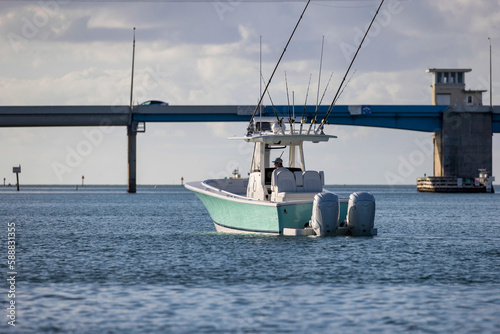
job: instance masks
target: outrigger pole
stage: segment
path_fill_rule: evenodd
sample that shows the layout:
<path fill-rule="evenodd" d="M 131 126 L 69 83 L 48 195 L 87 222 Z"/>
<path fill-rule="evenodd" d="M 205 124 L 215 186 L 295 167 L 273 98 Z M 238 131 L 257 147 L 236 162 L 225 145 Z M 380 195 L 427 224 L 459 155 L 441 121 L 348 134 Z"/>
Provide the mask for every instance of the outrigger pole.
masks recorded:
<path fill-rule="evenodd" d="M 251 132 L 251 125 L 256 114 L 257 110 L 259 110 L 264 96 L 280 63 L 293 36 L 306 10 L 311 0 L 308 0 L 306 5 L 300 17 L 293 30 L 291 35 L 288 40 L 283 51 L 271 75 L 269 80 L 266 85 L 264 90 L 261 95 L 258 103 L 253 113 L 247 129 L 247 133 L 250 134 Z M 275 111 L 275 115 L 279 124 L 281 125 L 281 122 L 276 112 Z"/>
<path fill-rule="evenodd" d="M 331 112 L 336 102 L 343 85 L 348 74 L 366 37 L 379 11 L 383 4 L 384 0 L 382 0 L 364 35 L 352 60 L 344 76 L 340 85 L 339 86 L 335 96 L 333 99 L 331 104 L 329 108 L 318 129 L 318 131 L 322 131 Z M 313 121 L 315 120 L 317 115 L 317 110 L 315 116 L 313 119 Z"/>

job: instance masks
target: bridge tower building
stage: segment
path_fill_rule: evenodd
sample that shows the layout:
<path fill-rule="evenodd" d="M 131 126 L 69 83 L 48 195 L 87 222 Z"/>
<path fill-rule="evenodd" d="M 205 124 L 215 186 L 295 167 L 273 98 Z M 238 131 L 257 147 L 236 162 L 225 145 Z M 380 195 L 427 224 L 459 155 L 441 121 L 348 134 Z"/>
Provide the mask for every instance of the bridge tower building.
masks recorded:
<path fill-rule="evenodd" d="M 465 73 L 470 72 L 472 69 L 438 69 L 434 68 L 426 71 L 434 74 L 434 78 L 432 86 L 433 91 L 432 100 L 433 105 L 449 105 L 453 106 L 460 105 L 475 106 L 482 105 L 482 93 L 487 91 L 485 90 L 465 90 Z"/>

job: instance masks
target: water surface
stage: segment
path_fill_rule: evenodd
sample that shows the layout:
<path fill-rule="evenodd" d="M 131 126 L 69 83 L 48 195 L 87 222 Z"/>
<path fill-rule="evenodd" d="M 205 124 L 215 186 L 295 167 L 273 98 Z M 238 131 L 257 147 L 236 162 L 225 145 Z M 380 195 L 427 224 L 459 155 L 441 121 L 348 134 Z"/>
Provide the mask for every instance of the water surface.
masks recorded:
<path fill-rule="evenodd" d="M 25 186 L 17 193 L 14 188 L 0 187 L 0 215 L 6 241 L 8 223 L 15 222 L 17 243 L 16 328 L 7 325 L 7 292 L 0 294 L 5 309 L 0 332 L 39 333 L 313 333 L 395 333 L 410 331 L 417 333 L 500 333 L 500 194 L 418 194 L 413 186 L 332 186 L 327 188 L 343 196 L 359 190 L 370 191 L 376 198 L 376 224 L 379 236 L 358 238 L 347 237 L 325 238 L 217 234 L 202 203 L 190 191 L 178 186 L 139 186 L 137 194 L 127 194 L 124 186 L 87 186 L 79 189 L 63 186 Z M 2 273 L 7 276 L 7 251 L 5 246 Z"/>

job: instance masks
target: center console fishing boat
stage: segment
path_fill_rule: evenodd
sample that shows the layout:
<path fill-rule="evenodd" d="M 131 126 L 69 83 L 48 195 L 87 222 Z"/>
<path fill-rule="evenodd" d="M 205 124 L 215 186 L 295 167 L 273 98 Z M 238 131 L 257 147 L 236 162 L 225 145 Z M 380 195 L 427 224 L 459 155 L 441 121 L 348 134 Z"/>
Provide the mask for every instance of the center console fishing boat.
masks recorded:
<path fill-rule="evenodd" d="M 252 128 L 247 135 L 229 139 L 242 140 L 254 144 L 252 161 L 248 178 L 237 177 L 221 179 L 211 179 L 203 181 L 186 183 L 186 187 L 194 192 L 204 204 L 214 222 L 216 231 L 234 233 L 257 233 L 264 234 L 336 236 L 340 235 L 367 236 L 375 235 L 378 231 L 374 228 L 375 200 L 371 194 L 364 192 L 352 193 L 349 198 L 342 198 L 335 194 L 324 189 L 325 179 L 324 171 L 306 169 L 304 154 L 304 142 L 319 143 L 337 137 L 319 133 L 298 130 L 294 130 L 291 121 L 289 129 L 285 129 L 284 122 L 271 118 L 262 118 L 252 124 Z M 275 160 L 284 161 L 284 167 L 272 167 Z"/>
<path fill-rule="evenodd" d="M 335 194 L 324 189 L 325 179 L 324 171 L 306 169 L 304 154 L 304 142 L 320 143 L 336 137 L 324 134 L 323 128 L 335 104 L 344 88 L 344 83 L 352 65 L 384 1 L 382 0 L 358 47 L 327 112 L 320 125 L 312 131 L 312 125 L 317 124 L 317 109 L 309 128 L 303 130 L 304 114 L 299 126 L 293 127 L 297 123 L 289 111 L 288 119 L 280 118 L 275 110 L 275 118 L 255 117 L 274 74 L 300 21 L 310 2 L 308 1 L 261 96 L 250 121 L 246 135 L 234 138 L 254 144 L 252 161 L 248 178 L 235 177 L 227 179 L 216 179 L 187 183 L 186 187 L 194 192 L 205 205 L 215 225 L 217 231 L 233 233 L 253 233 L 285 235 L 300 235 L 335 236 L 339 235 L 368 236 L 376 235 L 377 231 L 374 227 L 375 201 L 371 194 L 364 192 L 353 193 L 348 198 L 342 198 Z M 274 167 L 270 163 L 278 162 Z M 284 124 L 289 123 L 288 129 Z"/>

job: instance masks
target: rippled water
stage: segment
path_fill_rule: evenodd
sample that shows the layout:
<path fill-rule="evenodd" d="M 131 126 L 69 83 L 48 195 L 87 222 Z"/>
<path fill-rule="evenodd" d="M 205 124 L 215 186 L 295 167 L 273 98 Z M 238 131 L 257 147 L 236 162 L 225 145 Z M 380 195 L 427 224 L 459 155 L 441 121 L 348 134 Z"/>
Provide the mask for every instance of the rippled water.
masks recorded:
<path fill-rule="evenodd" d="M 328 188 L 344 196 L 358 190 L 370 191 L 377 200 L 376 225 L 380 234 L 372 238 L 337 237 L 333 238 L 230 235 L 216 233 L 207 212 L 195 195 L 181 187 L 139 187 L 137 195 L 126 194 L 126 188 L 108 186 L 83 188 L 35 186 L 23 188 L 19 193 L 11 188 L 0 188 L 0 215 L 3 226 L 3 240 L 7 240 L 7 223 L 16 224 L 16 328 L 7 325 L 8 292 L 0 292 L 4 310 L 0 332 L 43 333 L 362 333 L 370 332 L 395 333 L 410 331 L 418 333 L 500 333 L 500 194 L 418 194 L 413 186 L 396 187 L 376 186 L 344 186 Z M 7 279 L 7 248 L 0 268 Z"/>

